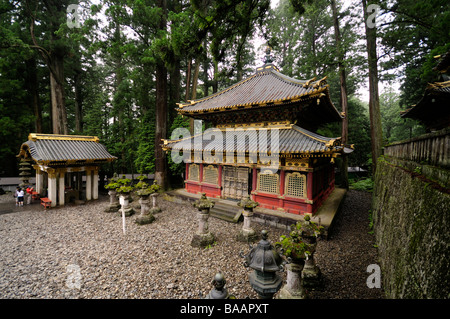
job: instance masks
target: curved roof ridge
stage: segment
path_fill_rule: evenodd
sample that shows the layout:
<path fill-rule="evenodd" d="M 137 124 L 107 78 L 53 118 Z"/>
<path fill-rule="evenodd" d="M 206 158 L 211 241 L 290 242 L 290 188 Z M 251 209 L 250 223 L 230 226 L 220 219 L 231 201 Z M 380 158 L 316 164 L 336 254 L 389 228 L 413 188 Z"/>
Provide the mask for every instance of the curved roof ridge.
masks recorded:
<path fill-rule="evenodd" d="M 208 96 L 194 100 L 187 100 L 191 102 L 189 103 L 179 103 L 181 107 L 178 107 L 181 109 L 186 106 L 193 106 L 198 103 L 211 99 L 217 96 L 219 96 L 234 88 L 239 86 L 243 84 L 256 76 L 260 76 L 262 74 L 258 73 L 256 73 L 251 76 L 236 83 L 218 92 L 212 94 Z"/>
<path fill-rule="evenodd" d="M 293 125 L 292 128 L 301 133 L 313 139 L 323 143 L 327 143 L 335 140 L 340 139 L 340 137 L 331 137 L 333 138 L 323 136 L 313 132 L 307 130 L 297 125 Z"/>

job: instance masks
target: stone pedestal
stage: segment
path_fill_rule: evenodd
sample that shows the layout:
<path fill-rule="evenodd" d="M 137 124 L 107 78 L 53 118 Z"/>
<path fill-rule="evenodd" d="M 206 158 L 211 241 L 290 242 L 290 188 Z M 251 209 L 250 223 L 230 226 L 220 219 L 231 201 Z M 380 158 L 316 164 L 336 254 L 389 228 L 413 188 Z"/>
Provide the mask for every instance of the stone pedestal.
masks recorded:
<path fill-rule="evenodd" d="M 315 263 L 313 255 L 310 255 L 306 261 L 302 273 L 303 286 L 306 288 L 313 289 L 319 289 L 322 287 L 323 283 L 322 277 L 320 269 Z"/>
<path fill-rule="evenodd" d="M 255 241 L 258 239 L 258 235 L 255 233 L 254 229 L 251 228 L 251 223 L 253 215 L 253 211 L 252 210 L 244 209 L 243 212 L 244 219 L 243 226 L 241 230 L 237 236 L 237 240 L 239 241 L 248 242 Z"/>
<path fill-rule="evenodd" d="M 199 222 L 199 226 L 197 231 L 194 235 L 190 244 L 194 247 L 201 247 L 203 248 L 214 243 L 215 238 L 213 234 L 209 231 L 208 226 L 209 213 L 209 209 L 203 209 L 197 213 L 197 218 Z"/>
<path fill-rule="evenodd" d="M 309 289 L 321 289 L 323 282 L 322 277 L 320 269 L 316 264 L 314 258 L 314 254 L 316 249 L 317 243 L 317 238 L 314 236 L 303 236 L 304 240 L 309 246 L 310 255 L 307 258 L 302 272 L 303 286 Z"/>
<path fill-rule="evenodd" d="M 157 198 L 159 194 L 158 193 L 154 193 L 150 195 L 152 202 L 152 209 L 151 207 L 150 211 L 152 214 L 161 212 L 161 208 L 157 207 Z"/>
<path fill-rule="evenodd" d="M 280 291 L 278 298 L 281 299 L 306 299 L 306 294 L 304 288 L 303 289 L 302 271 L 304 267 L 303 263 L 291 263 L 286 265 L 287 271 L 287 280 L 286 284 Z"/>
<path fill-rule="evenodd" d="M 123 194 L 120 194 L 120 196 L 119 200 L 121 205 L 124 212 L 125 217 L 127 217 L 133 215 L 135 212 L 133 208 L 129 205 L 129 194 L 127 193 Z M 120 211 L 120 216 L 122 215 L 122 211 Z"/>
<path fill-rule="evenodd" d="M 149 200 L 148 196 L 142 196 L 139 200 L 141 211 L 140 215 L 136 218 L 136 223 L 142 225 L 151 223 L 156 219 L 153 215 L 149 206 Z"/>
<path fill-rule="evenodd" d="M 108 191 L 108 193 L 110 197 L 110 201 L 108 206 L 105 210 L 105 212 L 116 212 L 120 209 L 120 205 L 121 206 L 117 197 L 117 192 L 112 190 Z"/>

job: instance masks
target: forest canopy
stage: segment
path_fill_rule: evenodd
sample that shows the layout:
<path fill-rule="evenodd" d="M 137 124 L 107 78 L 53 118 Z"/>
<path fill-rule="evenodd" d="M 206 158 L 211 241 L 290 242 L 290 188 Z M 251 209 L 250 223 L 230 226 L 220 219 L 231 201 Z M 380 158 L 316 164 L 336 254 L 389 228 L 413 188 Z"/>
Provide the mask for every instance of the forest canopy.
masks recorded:
<path fill-rule="evenodd" d="M 68 134 L 95 135 L 118 160 L 102 169 L 110 176 L 114 173 L 162 173 L 167 178 L 179 176 L 183 170 L 163 152 L 157 141 L 169 137 L 173 128 L 193 126 L 191 121 L 176 114 L 175 104 L 209 95 L 249 76 L 262 64 L 265 47 L 270 45 L 274 62 L 283 74 L 300 79 L 321 78 L 327 75 L 333 104 L 347 115 L 348 144 L 355 144 L 355 151 L 348 159 L 348 165 L 362 167 L 371 164 L 371 142 L 372 119 L 367 100 L 369 71 L 375 66 L 380 87 L 379 104 L 383 144 L 425 133 L 424 127 L 416 121 L 400 119 L 400 112 L 418 102 L 428 82 L 437 81 L 435 57 L 450 50 L 450 3 L 445 0 L 342 1 L 338 0 L 138 0 L 77 1 L 73 0 L 0 0 L 0 176 L 14 176 L 18 174 L 17 158 L 18 150 L 30 132 Z M 334 124 L 319 129 L 320 133 L 341 137 L 342 126 Z M 376 42 L 376 61 L 370 65 L 367 50 L 369 38 Z M 377 22 L 373 30 L 367 29 L 367 18 L 375 18 Z M 375 4 L 378 11 L 364 12 L 369 4 Z"/>

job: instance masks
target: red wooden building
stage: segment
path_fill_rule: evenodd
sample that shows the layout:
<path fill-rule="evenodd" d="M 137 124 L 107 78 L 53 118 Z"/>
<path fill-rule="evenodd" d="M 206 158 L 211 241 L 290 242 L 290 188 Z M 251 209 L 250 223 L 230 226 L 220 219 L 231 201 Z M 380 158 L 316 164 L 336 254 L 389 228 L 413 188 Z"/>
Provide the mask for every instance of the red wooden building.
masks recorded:
<path fill-rule="evenodd" d="M 340 137 L 334 138 L 325 137 L 314 133 L 321 124 L 342 121 L 342 117 L 330 100 L 326 78 L 306 81 L 294 79 L 282 74 L 273 64 L 268 63 L 256 70 L 255 74 L 215 94 L 179 105 L 177 111 L 183 115 L 210 123 L 211 128 L 194 135 L 175 140 L 165 140 L 163 148 L 168 151 L 184 154 L 186 163 L 185 184 L 186 191 L 193 193 L 203 192 L 210 197 L 233 199 L 237 200 L 249 195 L 264 208 L 273 209 L 295 214 L 315 213 L 322 203 L 335 188 L 334 159 L 345 151 L 352 151 L 342 145 Z"/>

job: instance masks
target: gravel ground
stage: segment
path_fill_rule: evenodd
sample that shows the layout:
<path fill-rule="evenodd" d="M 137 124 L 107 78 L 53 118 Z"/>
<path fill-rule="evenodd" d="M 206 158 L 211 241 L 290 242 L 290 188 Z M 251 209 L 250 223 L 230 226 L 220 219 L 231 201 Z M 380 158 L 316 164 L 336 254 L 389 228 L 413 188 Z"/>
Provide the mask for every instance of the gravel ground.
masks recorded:
<path fill-rule="evenodd" d="M 122 217 L 117 213 L 106 213 L 102 211 L 108 204 L 107 197 L 79 206 L 68 206 L 45 211 L 38 203 L 18 208 L 14 206 L 12 194 L 0 195 L 0 298 L 10 299 L 33 298 L 143 298 L 150 299 L 198 298 L 207 294 L 212 287 L 211 281 L 217 271 L 223 271 L 229 292 L 239 298 L 258 298 L 247 281 L 251 269 L 245 268 L 239 253 L 249 251 L 248 245 L 236 241 L 235 236 L 243 225 L 230 223 L 210 217 L 209 227 L 216 237 L 216 244 L 206 249 L 194 248 L 190 246 L 192 235 L 197 228 L 196 210 L 189 206 L 158 199 L 162 212 L 157 214 L 155 223 L 141 226 L 134 223 L 135 215 L 126 218 L 127 235 L 122 235 Z M 342 213 L 337 220 L 336 227 L 328 240 L 320 240 L 317 247 L 316 261 L 324 276 L 324 290 L 309 292 L 309 297 L 315 299 L 354 298 L 383 298 L 382 289 L 370 289 L 366 286 L 367 266 L 377 262 L 377 252 L 373 245 L 375 236 L 368 234 L 368 213 L 371 195 L 363 192 L 349 191 Z M 264 225 L 254 224 L 255 230 L 269 229 L 269 240 L 275 242 L 284 231 Z"/>

